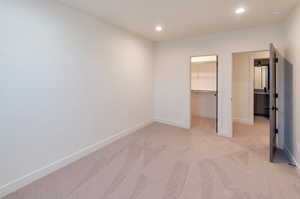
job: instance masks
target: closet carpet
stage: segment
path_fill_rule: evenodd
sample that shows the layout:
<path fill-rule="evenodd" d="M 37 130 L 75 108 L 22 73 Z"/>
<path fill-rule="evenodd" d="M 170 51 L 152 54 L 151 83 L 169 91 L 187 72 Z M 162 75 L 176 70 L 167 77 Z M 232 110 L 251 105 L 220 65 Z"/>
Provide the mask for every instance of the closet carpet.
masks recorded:
<path fill-rule="evenodd" d="M 193 129 L 187 130 L 158 123 L 155 123 L 108 146 L 48 176 L 43 178 L 8 196 L 4 199 L 221 199 L 300 199 L 300 177 L 297 173 L 297 169 L 284 163 L 278 163 L 272 164 L 267 161 L 268 131 L 268 121 L 263 118 L 257 118 L 254 126 L 234 124 L 234 138 L 226 138 L 217 136 L 214 131 L 214 121 L 201 118 L 193 118 Z"/>

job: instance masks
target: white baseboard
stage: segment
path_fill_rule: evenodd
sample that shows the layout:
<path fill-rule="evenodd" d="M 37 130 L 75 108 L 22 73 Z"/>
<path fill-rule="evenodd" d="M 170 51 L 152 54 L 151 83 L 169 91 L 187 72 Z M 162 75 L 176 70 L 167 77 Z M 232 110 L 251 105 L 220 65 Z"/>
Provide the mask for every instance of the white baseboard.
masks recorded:
<path fill-rule="evenodd" d="M 130 128 L 123 130 L 115 135 L 100 141 L 95 144 L 90 145 L 68 156 L 63 158 L 43 167 L 28 174 L 24 176 L 10 182 L 5 185 L 0 187 L 0 198 L 1 198 L 9 194 L 14 192 L 23 187 L 30 184 L 35 181 L 50 174 L 51 173 L 68 165 L 92 153 L 125 136 L 135 132 L 140 129 L 153 123 L 153 120 L 149 121 L 147 121 L 139 124 L 131 128 Z"/>
<path fill-rule="evenodd" d="M 177 127 L 186 129 L 190 129 L 191 128 L 187 125 L 184 125 L 176 122 L 170 121 L 159 119 L 154 119 L 154 122 L 156 122 L 169 125 Z"/>
<path fill-rule="evenodd" d="M 288 148 L 283 149 L 285 150 L 287 154 L 290 161 L 292 161 L 292 163 L 296 165 L 296 167 L 300 170 L 300 166 L 299 161 L 298 163 L 294 156 Z M 300 171 L 299 172 L 300 175 Z"/>
<path fill-rule="evenodd" d="M 233 122 L 235 122 L 248 125 L 253 125 L 253 122 L 251 120 L 243 118 L 233 118 Z"/>
<path fill-rule="evenodd" d="M 227 138 L 232 138 L 233 137 L 232 133 L 229 133 L 229 131 L 223 131 L 223 130 L 219 128 L 218 131 L 219 129 L 218 134 L 218 136 L 221 136 Z"/>

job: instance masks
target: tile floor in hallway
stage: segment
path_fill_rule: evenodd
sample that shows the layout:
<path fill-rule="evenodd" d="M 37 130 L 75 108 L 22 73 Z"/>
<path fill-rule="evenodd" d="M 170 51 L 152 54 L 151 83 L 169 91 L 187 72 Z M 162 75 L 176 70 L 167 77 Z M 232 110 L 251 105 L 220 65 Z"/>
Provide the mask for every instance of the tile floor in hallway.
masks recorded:
<path fill-rule="evenodd" d="M 254 126 L 234 124 L 234 138 L 226 138 L 217 136 L 214 131 L 214 121 L 201 118 L 193 118 L 193 128 L 189 130 L 178 128 L 163 124 L 155 123 L 100 150 L 10 195 L 4 199 L 222 199 L 300 199 L 300 177 L 297 173 L 297 169 L 286 164 L 272 164 L 267 161 L 268 120 L 261 118 L 257 118 Z"/>

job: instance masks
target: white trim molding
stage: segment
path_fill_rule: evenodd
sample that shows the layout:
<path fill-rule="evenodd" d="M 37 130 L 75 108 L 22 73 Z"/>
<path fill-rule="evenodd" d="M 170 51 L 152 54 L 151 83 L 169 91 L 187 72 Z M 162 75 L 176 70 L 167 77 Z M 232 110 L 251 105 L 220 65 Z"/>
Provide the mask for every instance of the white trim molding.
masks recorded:
<path fill-rule="evenodd" d="M 298 174 L 300 175 L 300 164 L 296 159 L 289 149 L 287 148 L 283 149 L 285 150 L 287 155 L 288 155 L 289 160 L 294 164 L 295 164 L 298 170 Z"/>
<path fill-rule="evenodd" d="M 74 162 L 94 152 L 120 139 L 145 127 L 153 123 L 153 119 L 139 124 L 134 126 L 134 127 L 123 130 L 116 134 L 103 140 L 101 140 L 94 144 L 88 146 L 76 152 L 54 162 L 41 168 L 34 171 L 22 177 L 12 181 L 3 186 L 0 187 L 0 198 L 1 198 L 22 188 L 30 184 L 35 181 L 40 179 Z"/>
<path fill-rule="evenodd" d="M 181 124 L 176 122 L 170 121 L 159 119 L 154 119 L 154 122 L 156 122 L 168 125 L 174 126 L 180 128 L 189 129 L 191 128 L 187 125 Z"/>

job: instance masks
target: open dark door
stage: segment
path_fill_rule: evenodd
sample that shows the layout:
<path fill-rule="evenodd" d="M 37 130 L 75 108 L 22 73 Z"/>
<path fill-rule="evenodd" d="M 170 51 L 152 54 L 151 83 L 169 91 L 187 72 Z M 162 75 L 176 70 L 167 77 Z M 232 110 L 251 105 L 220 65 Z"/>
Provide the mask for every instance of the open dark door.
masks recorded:
<path fill-rule="evenodd" d="M 273 162 L 274 160 L 276 149 L 276 138 L 278 133 L 277 124 L 277 113 L 278 109 L 276 101 L 277 101 L 278 95 L 276 85 L 276 81 L 277 73 L 276 75 L 278 59 L 278 54 L 273 44 L 270 44 L 270 76 L 269 74 L 270 82 L 270 91 L 269 89 L 270 95 L 270 139 L 269 154 L 270 162 Z"/>

